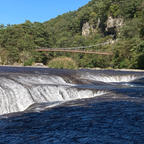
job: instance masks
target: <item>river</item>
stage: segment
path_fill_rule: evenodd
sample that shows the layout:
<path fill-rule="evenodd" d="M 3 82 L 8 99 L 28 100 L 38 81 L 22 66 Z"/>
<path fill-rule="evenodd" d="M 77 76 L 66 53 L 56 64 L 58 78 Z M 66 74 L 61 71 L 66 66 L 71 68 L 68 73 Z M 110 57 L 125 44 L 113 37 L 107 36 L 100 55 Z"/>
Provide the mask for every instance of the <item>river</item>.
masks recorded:
<path fill-rule="evenodd" d="M 0 69 L 0 144 L 76 144 L 144 144 L 144 72 L 140 71 L 101 70 L 90 70 L 86 69 L 76 70 L 63 70 L 44 68 L 20 67 L 9 67 L 1 66 Z"/>

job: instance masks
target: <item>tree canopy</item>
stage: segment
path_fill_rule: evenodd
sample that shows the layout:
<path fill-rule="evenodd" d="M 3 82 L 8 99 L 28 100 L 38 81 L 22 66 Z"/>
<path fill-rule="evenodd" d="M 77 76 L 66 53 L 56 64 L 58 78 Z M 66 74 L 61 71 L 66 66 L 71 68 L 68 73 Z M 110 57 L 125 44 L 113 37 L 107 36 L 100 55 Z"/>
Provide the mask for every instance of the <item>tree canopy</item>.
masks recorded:
<path fill-rule="evenodd" d="M 80 8 L 76 11 L 66 13 L 43 23 L 35 22 L 33 23 L 27 20 L 23 24 L 11 25 L 4 26 L 2 23 L 0 26 L 0 64 L 8 64 L 21 63 L 25 65 L 30 64 L 34 62 L 41 62 L 46 64 L 52 59 L 56 57 L 63 56 L 71 57 L 76 60 L 79 67 L 98 67 L 129 68 L 144 68 L 143 64 L 144 60 L 144 20 L 144 0 L 91 0 L 88 4 Z M 109 40 L 113 40 L 116 42 L 114 44 L 106 45 L 98 47 L 94 47 L 93 50 L 105 50 L 113 52 L 113 57 L 106 57 L 94 55 L 62 53 L 43 53 L 35 52 L 35 49 L 39 47 L 59 48 L 62 47 L 72 47 L 92 45 L 99 43 L 108 41 Z M 115 27 L 112 29 L 107 30 L 107 22 L 109 17 L 111 17 L 114 19 L 123 19 L 123 25 L 118 29 Z M 89 23 L 90 27 L 90 33 L 87 37 L 82 35 L 83 27 L 85 23 Z"/>

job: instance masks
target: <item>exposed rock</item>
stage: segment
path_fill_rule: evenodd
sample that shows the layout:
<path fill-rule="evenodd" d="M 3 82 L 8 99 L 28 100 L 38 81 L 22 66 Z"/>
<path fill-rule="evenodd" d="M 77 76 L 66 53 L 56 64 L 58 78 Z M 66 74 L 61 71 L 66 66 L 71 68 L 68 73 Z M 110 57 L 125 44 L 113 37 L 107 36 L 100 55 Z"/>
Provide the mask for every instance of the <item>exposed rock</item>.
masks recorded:
<path fill-rule="evenodd" d="M 123 19 L 121 18 L 114 18 L 111 16 L 109 16 L 106 22 L 106 29 L 104 29 L 108 32 L 107 33 L 114 36 L 115 39 L 116 37 L 119 33 L 120 29 L 123 25 Z M 96 32 L 100 25 L 100 19 L 98 19 L 98 21 L 96 25 L 95 26 L 90 24 L 89 22 L 84 23 L 82 29 L 82 36 L 83 36 L 87 37 Z"/>
<path fill-rule="evenodd" d="M 32 66 L 44 67 L 44 64 L 42 63 L 34 63 L 34 65 Z"/>
<path fill-rule="evenodd" d="M 88 22 L 87 22 L 83 24 L 82 31 L 82 36 L 89 36 L 90 32 L 90 28 L 91 28 Z"/>
<path fill-rule="evenodd" d="M 119 39 L 112 40 L 114 39 L 110 39 L 109 41 L 108 39 L 108 44 L 113 44 L 117 42 L 118 40 Z"/>
<path fill-rule="evenodd" d="M 97 25 L 97 30 L 99 28 L 100 24 L 101 20 L 100 22 L 100 18 L 98 18 Z"/>
<path fill-rule="evenodd" d="M 0 55 L 0 64 L 2 64 L 2 59 Z"/>
<path fill-rule="evenodd" d="M 86 37 L 90 35 L 90 33 L 94 33 L 96 31 L 93 27 L 92 25 L 91 25 L 87 22 L 83 24 L 82 31 L 82 36 L 85 36 Z"/>
<path fill-rule="evenodd" d="M 118 28 L 122 27 L 123 23 L 123 19 L 121 18 L 112 18 L 111 16 L 109 17 L 108 17 L 106 30 L 108 30 L 109 28 L 113 28 L 120 29 Z"/>
<path fill-rule="evenodd" d="M 123 19 L 121 18 L 114 18 L 111 16 L 109 16 L 106 23 L 107 24 L 106 31 L 110 34 L 114 35 L 114 37 L 117 37 L 115 36 L 119 34 L 120 27 L 121 28 L 123 25 Z"/>

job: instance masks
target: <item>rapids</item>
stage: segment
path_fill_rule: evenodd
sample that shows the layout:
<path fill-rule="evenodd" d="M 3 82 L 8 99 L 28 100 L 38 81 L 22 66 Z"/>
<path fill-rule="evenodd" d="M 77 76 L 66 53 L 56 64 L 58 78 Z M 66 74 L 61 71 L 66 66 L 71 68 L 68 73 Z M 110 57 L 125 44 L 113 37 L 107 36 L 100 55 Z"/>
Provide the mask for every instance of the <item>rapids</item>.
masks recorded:
<path fill-rule="evenodd" d="M 128 71 L 126 72 L 110 70 L 62 70 L 42 68 L 20 67 L 0 67 L 0 115 L 17 112 L 24 111 L 32 109 L 34 104 L 35 108 L 35 111 L 40 111 L 46 108 L 42 108 L 36 107 L 36 105 L 43 105 L 47 108 L 50 107 L 61 104 L 68 101 L 79 99 L 96 97 L 110 92 L 114 92 L 121 87 L 125 85 L 130 85 L 130 82 L 134 83 L 134 81 L 144 78 L 144 72 L 132 72 Z"/>
<path fill-rule="evenodd" d="M 108 70 L 90 70 L 86 69 L 76 70 L 63 70 L 43 68 L 21 67 L 1 67 L 0 68 L 0 144 L 76 144 L 144 144 L 144 72 L 132 71 Z"/>

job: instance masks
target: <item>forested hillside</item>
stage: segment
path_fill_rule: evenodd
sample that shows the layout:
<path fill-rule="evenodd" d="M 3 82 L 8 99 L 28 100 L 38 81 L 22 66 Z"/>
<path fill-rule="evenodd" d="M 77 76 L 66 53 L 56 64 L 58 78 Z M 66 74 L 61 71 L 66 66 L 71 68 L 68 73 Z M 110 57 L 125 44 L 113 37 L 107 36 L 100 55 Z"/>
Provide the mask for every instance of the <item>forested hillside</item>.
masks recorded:
<path fill-rule="evenodd" d="M 10 64 L 21 63 L 25 65 L 30 65 L 33 63 L 38 63 L 40 62 L 46 64 L 55 57 L 64 56 L 72 57 L 76 62 L 79 67 L 99 67 L 106 68 L 104 67 L 123 68 L 133 68 L 144 69 L 144 4 L 144 0 L 91 0 L 88 4 L 78 9 L 77 11 L 66 13 L 57 17 L 46 22 L 42 23 L 37 22 L 33 23 L 27 20 L 25 23 L 16 25 L 9 25 L 5 26 L 1 24 L 0 29 L 0 64 Z M 49 47 L 53 48 L 68 47 L 72 47 L 94 45 L 98 43 L 101 43 L 109 41 L 111 43 L 108 45 L 93 47 L 92 50 L 102 50 L 109 51 L 113 52 L 113 56 L 104 56 L 88 54 L 55 53 L 45 53 L 35 52 L 36 47 Z"/>

